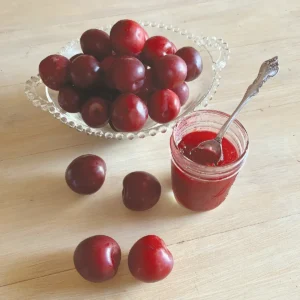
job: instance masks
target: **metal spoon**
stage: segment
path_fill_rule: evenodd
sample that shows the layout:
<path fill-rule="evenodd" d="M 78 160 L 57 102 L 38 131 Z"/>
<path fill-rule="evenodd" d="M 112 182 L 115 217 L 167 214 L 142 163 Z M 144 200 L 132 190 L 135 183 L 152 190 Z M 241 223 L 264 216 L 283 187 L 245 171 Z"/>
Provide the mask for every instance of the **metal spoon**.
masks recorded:
<path fill-rule="evenodd" d="M 218 134 L 215 139 L 210 140 L 202 142 L 196 147 L 191 150 L 191 154 L 196 151 L 204 151 L 210 154 L 205 156 L 212 161 L 206 162 L 217 165 L 219 161 L 223 160 L 222 140 L 229 127 L 243 107 L 249 102 L 251 98 L 258 94 L 260 89 L 263 85 L 270 77 L 274 77 L 279 71 L 278 58 L 277 56 L 273 58 L 264 62 L 261 66 L 257 77 L 254 81 L 248 88 L 243 98 L 235 110 L 221 128 Z"/>

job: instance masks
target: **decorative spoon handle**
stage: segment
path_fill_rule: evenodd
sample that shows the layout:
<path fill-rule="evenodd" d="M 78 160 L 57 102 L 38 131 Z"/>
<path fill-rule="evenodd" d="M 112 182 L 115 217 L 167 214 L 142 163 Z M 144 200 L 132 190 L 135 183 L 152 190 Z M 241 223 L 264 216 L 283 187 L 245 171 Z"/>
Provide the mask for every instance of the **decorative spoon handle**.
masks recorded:
<path fill-rule="evenodd" d="M 254 81 L 248 88 L 243 98 L 238 106 L 232 114 L 224 124 L 220 130 L 216 138 L 214 139 L 217 140 L 220 144 L 221 142 L 223 137 L 229 127 L 235 118 L 244 106 L 248 103 L 251 98 L 257 94 L 258 94 L 260 89 L 267 80 L 271 77 L 273 77 L 278 73 L 279 69 L 278 61 L 278 57 L 277 56 L 273 58 L 264 62 L 261 66 L 258 75 Z"/>

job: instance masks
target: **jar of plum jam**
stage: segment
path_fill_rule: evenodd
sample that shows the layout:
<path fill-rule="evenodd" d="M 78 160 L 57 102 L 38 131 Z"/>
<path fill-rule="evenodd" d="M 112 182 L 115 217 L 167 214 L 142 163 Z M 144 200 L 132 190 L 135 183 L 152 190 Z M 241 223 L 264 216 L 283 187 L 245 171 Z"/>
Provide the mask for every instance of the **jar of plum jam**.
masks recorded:
<path fill-rule="evenodd" d="M 247 158 L 249 141 L 247 132 L 240 122 L 235 120 L 228 130 L 222 142 L 224 158 L 216 165 L 206 164 L 202 157 L 199 161 L 197 156 L 192 156 L 196 151 L 192 151 L 200 142 L 214 138 L 221 127 L 225 122 L 229 116 L 223 112 L 211 110 L 201 110 L 188 115 L 179 121 L 174 128 L 170 141 L 172 160 L 171 172 L 173 193 L 176 199 L 180 204 L 189 209 L 195 211 L 205 211 L 213 209 L 219 206 L 225 199 L 240 170 L 244 164 Z"/>

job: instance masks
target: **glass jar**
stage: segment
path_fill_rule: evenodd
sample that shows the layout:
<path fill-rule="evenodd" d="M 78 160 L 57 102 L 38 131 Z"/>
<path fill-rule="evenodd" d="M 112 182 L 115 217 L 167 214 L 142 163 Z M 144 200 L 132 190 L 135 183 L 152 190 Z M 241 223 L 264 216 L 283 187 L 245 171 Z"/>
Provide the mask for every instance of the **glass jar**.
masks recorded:
<path fill-rule="evenodd" d="M 217 133 L 229 116 L 223 112 L 212 110 L 200 110 L 189 115 L 180 120 L 176 125 L 173 130 L 170 141 L 172 160 L 171 172 L 173 193 L 177 201 L 185 207 L 194 211 L 205 211 L 213 209 L 220 205 L 226 198 L 230 189 L 247 158 L 249 141 L 247 132 L 240 122 L 236 120 L 232 123 L 225 136 L 233 145 L 237 151 L 238 155 L 238 159 L 232 163 L 220 166 L 206 166 L 195 163 L 182 154 L 182 152 L 178 149 L 178 145 L 184 136 L 191 132 L 198 131 L 209 131 Z"/>

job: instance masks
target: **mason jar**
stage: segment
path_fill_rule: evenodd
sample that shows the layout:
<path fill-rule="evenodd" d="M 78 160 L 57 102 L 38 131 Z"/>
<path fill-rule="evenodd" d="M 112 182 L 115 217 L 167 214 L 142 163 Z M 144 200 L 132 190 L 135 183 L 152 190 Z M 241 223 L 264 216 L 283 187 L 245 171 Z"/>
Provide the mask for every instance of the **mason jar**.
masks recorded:
<path fill-rule="evenodd" d="M 205 211 L 213 209 L 219 206 L 226 198 L 238 174 L 245 162 L 249 151 L 249 140 L 247 132 L 241 123 L 237 119 L 232 123 L 224 137 L 230 141 L 237 151 L 238 156 L 237 160 L 227 164 L 219 166 L 208 166 L 199 164 L 191 160 L 182 154 L 178 146 L 182 139 L 188 134 L 195 131 L 208 131 L 217 133 L 221 127 L 228 119 L 229 115 L 220 111 L 210 110 L 200 110 L 185 117 L 178 122 L 174 128 L 170 141 L 171 154 L 172 158 L 171 167 L 172 187 L 175 198 L 180 204 L 189 209 L 195 211 Z"/>

